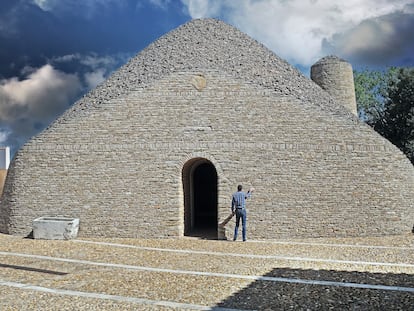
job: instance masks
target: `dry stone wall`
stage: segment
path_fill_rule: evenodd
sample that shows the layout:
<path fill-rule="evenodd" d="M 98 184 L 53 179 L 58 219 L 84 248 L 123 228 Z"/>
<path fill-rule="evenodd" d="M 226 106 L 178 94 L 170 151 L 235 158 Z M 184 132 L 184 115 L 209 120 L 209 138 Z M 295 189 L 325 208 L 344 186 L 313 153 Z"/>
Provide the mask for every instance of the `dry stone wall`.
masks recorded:
<path fill-rule="evenodd" d="M 302 101 L 296 96 L 288 96 L 210 67 L 194 71 L 183 71 L 166 75 L 152 83 L 129 85 L 129 91 L 116 98 L 111 98 L 96 105 L 92 104 L 80 113 L 71 112 L 25 146 L 18 153 L 11 166 L 1 207 L 0 231 L 15 234 L 26 235 L 31 231 L 31 220 L 41 216 L 66 216 L 80 219 L 79 236 L 153 237 L 182 236 L 184 223 L 184 197 L 182 181 L 182 170 L 186 162 L 195 158 L 205 158 L 215 166 L 218 176 L 218 222 L 228 217 L 231 195 L 238 183 L 256 188 L 254 196 L 248 203 L 248 238 L 263 238 L 378 235 L 408 232 L 413 227 L 414 175 L 412 165 L 400 151 L 365 125 L 358 122 L 346 113 L 338 114 L 336 110 L 325 109 L 320 105 Z"/>

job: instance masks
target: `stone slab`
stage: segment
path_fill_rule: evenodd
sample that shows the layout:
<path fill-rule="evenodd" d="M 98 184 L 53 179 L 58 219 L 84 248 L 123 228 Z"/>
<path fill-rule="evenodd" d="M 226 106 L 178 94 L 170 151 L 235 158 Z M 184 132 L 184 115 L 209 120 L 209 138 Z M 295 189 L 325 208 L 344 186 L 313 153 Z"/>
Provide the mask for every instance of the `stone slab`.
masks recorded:
<path fill-rule="evenodd" d="M 53 217 L 41 217 L 33 220 L 33 235 L 34 239 L 66 240 L 73 239 L 77 237 L 79 226 L 79 218 Z"/>

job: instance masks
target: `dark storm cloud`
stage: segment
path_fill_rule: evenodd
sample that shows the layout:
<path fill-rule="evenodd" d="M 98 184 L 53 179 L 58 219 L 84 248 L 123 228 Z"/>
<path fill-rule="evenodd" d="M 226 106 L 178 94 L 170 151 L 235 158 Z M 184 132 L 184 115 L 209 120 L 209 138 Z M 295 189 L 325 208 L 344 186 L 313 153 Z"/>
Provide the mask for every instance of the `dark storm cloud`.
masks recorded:
<path fill-rule="evenodd" d="M 336 54 L 341 56 L 352 62 L 353 64 L 361 66 L 365 65 L 378 66 L 406 66 L 414 63 L 414 14 L 399 12 L 371 19 L 365 20 L 355 27 L 345 33 L 335 35 L 330 43 L 324 41 L 324 49 L 327 54 Z"/>
<path fill-rule="evenodd" d="M 102 56 L 92 53 L 85 55 L 77 53 L 49 59 L 47 64 L 39 68 L 25 67 L 18 76 L 0 80 L 0 145 L 10 145 L 13 149 L 43 129 L 67 109 L 81 95 L 106 79 L 108 75 L 128 58 L 122 54 L 117 57 L 111 56 Z M 67 73 L 73 71 L 77 73 Z"/>
<path fill-rule="evenodd" d="M 63 1 L 29 0 L 12 1 L 6 0 L 7 5 L 0 4 L 0 39 L 2 43 L 0 47 L 0 76 L 5 77 L 16 76 L 24 66 L 38 67 L 44 65 L 48 59 L 55 57 L 76 53 L 85 54 L 93 52 L 106 55 L 127 52 L 131 53 L 139 51 L 155 39 L 180 23 L 177 19 L 177 15 L 162 10 L 160 14 L 156 9 L 147 9 L 143 15 L 138 5 L 142 1 L 132 0 L 89 0 L 81 1 L 67 0 Z M 155 14 L 159 15 L 155 23 Z"/>
<path fill-rule="evenodd" d="M 79 79 L 76 75 L 64 73 L 55 69 L 50 65 L 46 65 L 38 69 L 33 70 L 23 79 L 14 78 L 1 80 L 0 83 L 0 145 L 3 144 L 14 146 L 20 144 L 41 130 L 69 105 L 79 93 L 81 86 Z"/>

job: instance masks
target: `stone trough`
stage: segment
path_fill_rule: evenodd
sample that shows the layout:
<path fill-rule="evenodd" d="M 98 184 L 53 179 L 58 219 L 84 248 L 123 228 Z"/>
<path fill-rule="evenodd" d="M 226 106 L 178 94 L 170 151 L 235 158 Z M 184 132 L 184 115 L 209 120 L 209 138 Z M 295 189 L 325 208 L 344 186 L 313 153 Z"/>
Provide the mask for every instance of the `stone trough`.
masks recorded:
<path fill-rule="evenodd" d="M 77 237 L 79 226 L 79 218 L 55 217 L 41 217 L 33 220 L 33 235 L 34 239 L 66 240 L 73 239 Z"/>

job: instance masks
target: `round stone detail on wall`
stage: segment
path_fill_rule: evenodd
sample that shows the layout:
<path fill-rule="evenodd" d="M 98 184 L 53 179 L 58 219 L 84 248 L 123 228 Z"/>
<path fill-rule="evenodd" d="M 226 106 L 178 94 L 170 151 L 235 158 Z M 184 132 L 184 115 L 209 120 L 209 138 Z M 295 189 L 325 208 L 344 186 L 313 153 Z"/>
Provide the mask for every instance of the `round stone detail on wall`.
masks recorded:
<path fill-rule="evenodd" d="M 206 86 L 206 79 L 204 75 L 200 74 L 192 76 L 191 81 L 190 81 L 193 86 L 199 91 L 202 91 Z"/>

